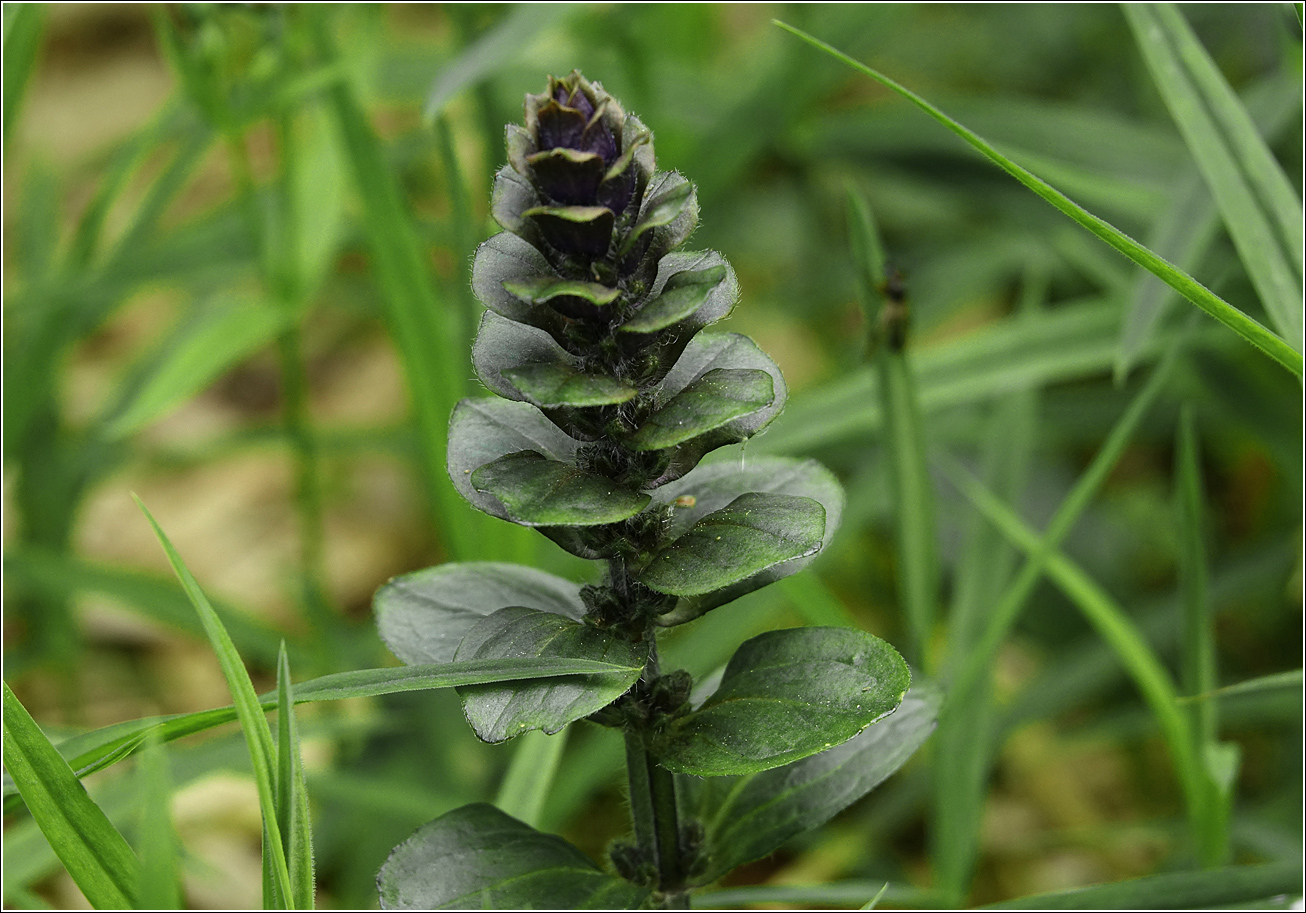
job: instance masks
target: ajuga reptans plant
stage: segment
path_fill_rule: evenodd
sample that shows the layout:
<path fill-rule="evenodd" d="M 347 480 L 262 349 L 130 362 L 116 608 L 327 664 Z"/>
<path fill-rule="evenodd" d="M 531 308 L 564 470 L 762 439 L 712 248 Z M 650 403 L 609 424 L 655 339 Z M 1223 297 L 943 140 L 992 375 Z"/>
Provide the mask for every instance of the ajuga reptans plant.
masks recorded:
<path fill-rule="evenodd" d="M 743 643 L 705 699 L 685 672 L 661 668 L 657 632 L 681 624 L 802 568 L 828 542 L 838 524 L 843 495 L 837 481 L 815 461 L 739 458 L 698 466 L 705 454 L 758 433 L 781 411 L 787 391 L 777 366 L 746 336 L 706 329 L 730 313 L 739 292 L 734 273 L 720 254 L 679 250 L 698 222 L 695 188 L 677 172 L 656 172 L 652 133 L 600 87 L 575 72 L 525 100 L 525 126 L 507 127 L 508 164 L 495 176 L 491 213 L 505 231 L 481 245 L 473 269 L 473 288 L 486 310 L 471 354 L 476 374 L 497 397 L 463 400 L 451 418 L 448 465 L 454 484 L 473 506 L 500 519 L 535 528 L 572 554 L 601 563 L 596 583 L 581 586 L 527 567 L 491 562 L 446 564 L 393 580 L 376 597 L 380 631 L 392 650 L 407 663 L 503 662 L 505 681 L 460 689 L 467 719 L 481 740 L 498 742 L 535 728 L 552 733 L 579 719 L 622 730 L 626 745 L 633 837 L 610 848 L 611 875 L 568 844 L 484 804 L 465 806 L 431 822 L 395 850 L 379 876 L 382 904 L 391 908 L 455 906 L 564 907 L 684 906 L 688 891 L 776 848 L 787 836 L 825 820 L 879 781 L 868 773 L 816 810 L 809 801 L 785 820 L 732 826 L 779 787 L 755 775 L 786 764 L 789 784 L 818 772 L 813 763 L 899 706 L 909 686 L 908 669 L 893 648 L 867 633 L 838 627 L 772 631 Z M 877 760 L 880 779 L 912 751 L 929 727 L 917 726 L 899 737 L 896 756 Z M 576 674 L 545 676 L 549 661 L 570 661 Z M 889 731 L 901 713 L 867 733 Z M 850 747 L 837 759 L 861 758 Z"/>

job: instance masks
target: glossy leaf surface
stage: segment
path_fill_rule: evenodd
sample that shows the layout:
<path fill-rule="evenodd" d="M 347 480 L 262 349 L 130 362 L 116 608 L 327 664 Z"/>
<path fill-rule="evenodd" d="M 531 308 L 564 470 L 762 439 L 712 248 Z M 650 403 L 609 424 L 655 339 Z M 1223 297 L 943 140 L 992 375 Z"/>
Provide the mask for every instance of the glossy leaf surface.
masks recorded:
<path fill-rule="evenodd" d="M 468 721 L 482 740 L 495 743 L 535 728 L 553 734 L 569 723 L 595 712 L 622 695 L 638 678 L 648 650 L 647 644 L 635 644 L 561 616 L 522 607 L 509 607 L 498 610 L 477 624 L 462 641 L 455 656 L 458 662 L 520 658 L 550 659 L 563 658 L 619 663 L 627 668 L 620 673 L 459 688 Z"/>
<path fill-rule="evenodd" d="M 674 325 L 702 308 L 726 280 L 730 272 L 723 262 L 700 270 L 686 270 L 670 276 L 659 295 L 646 303 L 635 316 L 622 325 L 621 331 L 645 334 L 655 332 Z"/>
<path fill-rule="evenodd" d="M 865 632 L 850 629 L 813 627 L 769 632 L 743 643 L 728 663 L 719 688 L 700 708 L 672 722 L 661 736 L 658 756 L 663 766 L 678 773 L 712 776 L 756 773 L 813 755 L 846 741 L 900 705 L 912 678 L 904 661 L 889 644 Z"/>
<path fill-rule="evenodd" d="M 776 395 L 771 374 L 757 369 L 714 369 L 699 378 L 678 394 L 669 402 L 649 416 L 627 443 L 636 451 L 659 450 L 671 447 L 715 430 L 742 416 L 746 416 L 770 404 Z"/>
<path fill-rule="evenodd" d="M 698 596 L 729 586 L 776 565 L 815 553 L 821 546 L 825 525 L 825 510 L 818 501 L 799 496 L 750 492 L 737 497 L 727 506 L 708 515 L 655 557 L 639 578 L 642 583 L 660 592 L 680 596 Z"/>
<path fill-rule="evenodd" d="M 914 684 L 897 711 L 840 745 L 787 765 L 744 777 L 724 777 L 698 781 L 697 810 L 706 827 L 711 862 L 707 871 L 697 880 L 706 885 L 738 865 L 764 857 L 782 846 L 790 838 L 820 825 L 865 795 L 902 766 L 934 730 L 940 698 L 935 688 Z"/>
<path fill-rule="evenodd" d="M 786 458 L 765 457 L 748 460 L 745 469 L 732 460 L 700 467 L 682 479 L 658 490 L 658 501 L 675 505 L 669 532 L 673 536 L 680 535 L 709 514 L 724 507 L 743 494 L 751 492 L 782 494 L 810 498 L 821 504 L 825 511 L 825 522 L 820 548 L 827 546 L 840 524 L 844 503 L 842 488 L 832 474 L 816 461 Z M 815 553 L 766 568 L 727 587 L 697 596 L 683 597 L 672 613 L 658 620 L 663 625 L 677 624 L 695 618 L 709 610 L 799 571 L 816 557 Z"/>
<path fill-rule="evenodd" d="M 616 522 L 634 516 L 650 502 L 649 495 L 623 488 L 604 476 L 586 472 L 563 462 L 549 459 L 535 451 L 523 451 L 503 456 L 471 473 L 471 482 L 476 491 L 492 495 L 506 506 L 509 519 L 524 525 L 541 526 L 561 525 L 586 526 Z"/>
<path fill-rule="evenodd" d="M 421 827 L 414 835 L 394 849 L 377 878 L 382 908 L 398 910 L 462 909 L 627 909 L 641 906 L 649 892 L 599 870 L 579 849 L 559 837 L 542 833 L 484 803 L 461 807 Z"/>
<path fill-rule="evenodd" d="M 407 664 L 451 663 L 464 636 L 485 617 L 507 606 L 522 606 L 578 620 L 585 614 L 575 583 L 520 565 L 490 562 L 469 562 L 439 565 L 392 579 L 376 593 L 373 603 L 380 636 L 393 653 Z"/>
<path fill-rule="evenodd" d="M 468 399 L 459 403 L 450 422 L 448 457 L 448 469 L 454 485 L 461 494 L 477 508 L 501 519 L 509 519 L 509 512 L 497 496 L 475 489 L 470 481 L 473 471 L 507 454 L 530 450 L 555 460 L 569 461 L 580 444 L 559 429 L 531 405 L 494 399 Z"/>
<path fill-rule="evenodd" d="M 615 404 L 627 401 L 637 394 L 637 389 L 612 377 L 583 373 L 579 368 L 580 360 L 564 351 L 546 331 L 506 319 L 488 310 L 483 316 L 472 352 L 472 359 L 477 375 L 490 390 L 508 399 L 526 401 L 543 408 L 566 406 L 582 407 Z"/>

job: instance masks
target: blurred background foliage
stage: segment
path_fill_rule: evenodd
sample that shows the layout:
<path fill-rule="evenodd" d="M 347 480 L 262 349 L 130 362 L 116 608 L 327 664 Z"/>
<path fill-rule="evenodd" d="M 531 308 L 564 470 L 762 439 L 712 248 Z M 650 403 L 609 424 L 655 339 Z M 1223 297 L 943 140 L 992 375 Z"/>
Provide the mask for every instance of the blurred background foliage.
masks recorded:
<path fill-rule="evenodd" d="M 467 354 L 480 309 L 467 288 L 471 254 L 489 233 L 488 188 L 524 94 L 578 67 L 653 127 L 660 163 L 697 183 L 703 218 L 692 245 L 721 251 L 738 271 L 744 297 L 731 323 L 777 360 L 795 393 L 787 413 L 744 451 L 817 456 L 845 480 L 850 504 L 839 538 L 812 571 L 717 611 L 670 639 L 671 661 L 704 675 L 760 630 L 842 618 L 904 645 L 889 476 L 846 223 L 849 188 L 873 206 L 892 264 L 905 275 L 913 320 L 909 342 L 930 453 L 980 467 L 1031 524 L 1041 529 L 1192 311 L 1174 302 L 1150 333 L 1124 335 L 1130 303 L 1149 288 L 1136 269 L 886 90 L 771 26 L 777 16 L 894 76 L 1124 231 L 1148 244 L 1197 173 L 1117 7 L 1096 5 L 482 5 L 478 6 L 4 5 L 4 676 L 51 735 L 229 702 L 217 664 L 130 491 L 143 498 L 220 609 L 259 686 L 273 683 L 277 643 L 286 638 L 296 679 L 391 662 L 371 628 L 370 594 L 390 576 L 450 559 L 520 560 L 580 580 L 592 570 L 538 537 L 481 516 L 453 496 L 441 468 L 449 408 L 477 390 Z M 975 796 L 960 846 L 938 847 L 938 773 L 956 760 L 932 747 L 865 801 L 729 882 L 782 885 L 857 879 L 931 890 L 944 879 L 973 904 L 1189 866 L 1180 795 L 1155 722 L 1113 655 L 1058 589 L 1042 583 L 993 663 L 992 775 Z M 1123 605 L 1167 661 L 1178 664 L 1180 534 L 1173 515 L 1176 426 L 1187 403 L 1199 433 L 1207 560 L 1221 684 L 1301 667 L 1302 388 L 1290 374 L 1203 317 L 1163 393 L 1063 548 Z M 418 825 L 464 802 L 492 799 L 515 747 L 477 744 L 452 693 L 433 692 L 305 707 L 301 713 L 315 823 L 320 906 L 373 906 L 378 865 Z M 169 746 L 190 906 L 256 907 L 259 896 L 259 812 L 238 733 L 226 730 Z M 1221 736 L 1242 747 L 1232 828 L 1233 861 L 1301 858 L 1301 700 L 1297 685 L 1220 701 Z M 1301 193 L 1301 25 L 1289 4 L 1183 6 L 1183 11 Z M 596 855 L 626 827 L 618 740 L 594 727 L 576 726 L 539 822 Z M 5 818 L 5 906 L 77 904 L 79 896 L 29 818 Z M 945 608 L 961 600 L 959 576 L 985 526 L 941 474 L 934 479 Z M 1185 268 L 1249 314 L 1264 314 L 1224 230 L 1210 213 Z M 138 782 L 115 769 L 89 779 L 92 794 L 130 837 Z M 949 653 L 966 644 L 946 610 L 917 667 L 946 676 Z M 989 595 L 1000 592 L 1016 556 L 999 541 L 986 546 Z"/>

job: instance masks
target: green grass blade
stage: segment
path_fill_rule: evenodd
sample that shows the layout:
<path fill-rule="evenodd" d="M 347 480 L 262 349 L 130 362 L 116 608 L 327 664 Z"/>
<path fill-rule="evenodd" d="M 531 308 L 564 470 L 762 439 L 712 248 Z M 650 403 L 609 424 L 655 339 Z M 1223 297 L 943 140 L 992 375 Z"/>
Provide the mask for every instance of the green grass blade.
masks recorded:
<path fill-rule="evenodd" d="M 1196 428 L 1191 406 L 1184 406 L 1176 444 L 1175 491 L 1176 528 L 1179 535 L 1179 571 L 1183 620 L 1181 646 L 1181 684 L 1185 694 L 1196 696 L 1216 689 L 1215 644 L 1209 605 L 1205 534 L 1205 493 L 1202 479 Z M 1217 736 L 1216 707 L 1208 703 L 1200 703 L 1192 709 L 1194 735 L 1200 743 L 1213 742 Z"/>
<path fill-rule="evenodd" d="M 466 48 L 449 64 L 445 67 L 432 85 L 423 108 L 423 117 L 430 124 L 442 113 L 448 102 L 464 89 L 477 83 L 506 65 L 520 60 L 525 49 L 542 38 L 542 33 L 575 10 L 571 4 L 524 4 L 506 11 L 503 19 Z"/>
<path fill-rule="evenodd" d="M 1258 677 L 1201 694 L 1182 697 L 1181 702 L 1190 702 L 1235 696 L 1265 691 L 1284 690 L 1300 690 L 1303 684 L 1303 669 L 1297 669 Z"/>
<path fill-rule="evenodd" d="M 546 735 L 542 730 L 532 730 L 519 736 L 512 760 L 501 784 L 494 803 L 502 811 L 534 827 L 539 827 L 550 788 L 567 742 L 569 729 L 565 728 L 554 735 Z"/>
<path fill-rule="evenodd" d="M 1188 810 L 1196 824 L 1209 798 L 1203 768 L 1194 750 L 1188 720 L 1177 701 L 1178 695 L 1174 681 L 1130 618 L 1102 587 L 1073 562 L 1027 526 L 1013 511 L 961 466 L 945 466 L 949 478 L 977 509 L 1015 545 L 1032 558 L 1041 556 L 1048 576 L 1080 610 L 1086 619 L 1112 649 L 1135 683 L 1159 724 L 1178 775 Z"/>
<path fill-rule="evenodd" d="M 891 883 L 886 887 L 882 881 L 851 880 L 824 884 L 760 885 L 722 889 L 700 894 L 690 898 L 694 908 L 717 909 L 764 904 L 775 904 L 790 906 L 850 907 L 862 903 L 868 895 L 874 895 L 882 902 L 904 907 L 926 909 L 939 906 L 943 901 L 939 894 L 902 883 Z"/>
<path fill-rule="evenodd" d="M 806 624 L 817 626 L 863 628 L 849 610 L 843 601 L 828 589 L 817 574 L 810 571 L 782 578 L 776 585 Z"/>
<path fill-rule="evenodd" d="M 181 908 L 178 839 L 172 822 L 171 807 L 172 779 L 166 754 L 159 739 L 155 736 L 146 739 L 138 773 L 140 789 L 138 844 L 141 872 L 138 908 L 168 910 Z"/>
<path fill-rule="evenodd" d="M 1042 537 L 1040 548 L 1031 553 L 1013 581 L 1004 592 L 992 611 L 982 635 L 970 650 L 967 662 L 957 671 L 949 689 L 949 694 L 965 694 L 975 687 L 990 666 L 1004 637 L 1017 618 L 1044 572 L 1046 556 L 1064 540 L 1122 455 L 1134 433 L 1168 381 L 1176 358 L 1173 352 L 1155 371 L 1114 426 L 1091 463 L 1058 508 Z M 950 711 L 950 701 L 944 704 L 944 716 Z"/>
<path fill-rule="evenodd" d="M 5 683 L 3 687 L 3 762 L 38 825 L 76 883 L 91 904 L 98 909 L 121 909 L 130 908 L 140 880 L 140 865 L 125 840 L 90 797 L 69 766 L 64 761 Z"/>
<path fill-rule="evenodd" d="M 384 300 L 389 328 L 395 339 L 404 368 L 421 446 L 421 470 L 434 504 L 436 528 L 448 535 L 454 556 L 471 557 L 478 551 L 473 516 L 453 487 L 446 472 L 446 436 L 449 417 L 467 382 L 469 353 L 462 344 L 466 335 L 458 308 L 438 298 L 430 276 L 423 247 L 384 150 L 349 84 L 338 80 L 327 89 L 327 105 L 333 117 L 363 205 L 363 220 Z M 338 57 L 325 14 L 314 12 L 315 39 L 320 56 L 331 65 Z"/>
<path fill-rule="evenodd" d="M 273 875 L 271 882 L 275 889 L 270 897 L 265 891 L 264 905 L 284 908 L 291 897 L 289 870 L 277 821 L 275 793 L 275 750 L 262 705 L 239 654 L 214 610 L 168 538 L 138 497 L 137 503 L 145 514 L 164 550 L 173 569 L 201 619 L 234 700 L 235 713 L 240 722 L 249 751 L 267 838 L 263 850 L 266 861 L 269 855 Z"/>
<path fill-rule="evenodd" d="M 278 714 L 276 799 L 278 825 L 283 838 L 283 851 L 287 860 L 290 881 L 289 906 L 293 909 L 313 909 L 315 893 L 311 819 L 294 710 L 294 691 L 290 677 L 289 661 L 283 643 L 278 660 L 277 710 Z"/>
<path fill-rule="evenodd" d="M 16 122 L 26 88 L 35 65 L 44 29 L 47 10 L 44 3 L 15 3 L 5 5 L 3 19 L 3 149 L 8 151 L 13 126 Z"/>
<path fill-rule="evenodd" d="M 360 670 L 329 675 L 299 683 L 294 688 L 295 704 L 426 690 L 559 676 L 616 674 L 631 672 L 633 667 L 581 659 L 505 659 Z M 80 777 L 106 768 L 130 755 L 144 741 L 145 733 L 155 728 L 164 742 L 207 730 L 239 718 L 235 706 L 164 717 L 153 717 L 117 724 L 77 736 L 60 744 L 59 750 Z M 263 712 L 277 708 L 276 693 L 261 696 L 258 703 Z M 14 793 L 6 783 L 5 798 Z"/>
<path fill-rule="evenodd" d="M 978 909 L 1024 909 L 1045 910 L 1068 909 L 1116 909 L 1131 910 L 1154 909 L 1209 909 L 1221 906 L 1259 901 L 1277 895 L 1300 895 L 1302 891 L 1302 869 L 1300 861 L 1243 866 L 1231 866 L 1203 872 L 1173 872 L 1065 891 L 1033 895 L 984 907 Z"/>
<path fill-rule="evenodd" d="M 1124 4 L 1123 10 L 1154 80 L 1190 148 L 1252 282 L 1275 327 L 1299 353 L 1302 346 L 1302 208 L 1294 190 L 1263 141 L 1252 120 L 1180 13 L 1170 5 Z"/>
<path fill-rule="evenodd" d="M 1085 210 L 1035 175 L 1015 164 L 995 150 L 992 145 L 917 95 L 886 76 L 798 29 L 776 20 L 778 26 L 889 88 L 906 98 L 960 137 L 1060 211 L 1134 262 L 1156 275 L 1203 311 L 1273 358 L 1300 378 L 1303 374 L 1303 358 L 1300 352 L 1278 335 L 1226 302 L 1185 273 L 1101 219 Z"/>
<path fill-rule="evenodd" d="M 1184 693 L 1191 696 L 1213 691 L 1217 681 L 1214 625 L 1210 606 L 1205 537 L 1205 496 L 1195 421 L 1191 406 L 1184 405 L 1176 441 L 1175 476 L 1175 518 L 1179 541 L 1179 570 L 1182 616 L 1180 684 Z M 1229 817 L 1232 794 L 1232 773 L 1237 763 L 1237 748 L 1220 744 L 1218 737 L 1217 704 L 1197 701 L 1182 708 L 1188 715 L 1193 753 L 1204 761 L 1206 796 L 1195 823 L 1199 859 L 1208 867 L 1226 861 L 1229 844 Z"/>
<path fill-rule="evenodd" d="M 904 303 L 886 298 L 885 251 L 870 208 L 859 195 L 849 192 L 850 233 L 859 280 L 858 286 L 872 337 L 878 339 L 875 353 L 890 468 L 893 482 L 899 565 L 899 598 L 908 621 L 912 647 L 909 658 L 920 664 L 925 659 L 936 612 L 940 585 L 940 566 L 933 486 L 928 470 L 921 408 L 914 377 L 904 349 L 907 317 Z M 890 327 L 891 322 L 904 324 L 898 330 Z"/>
<path fill-rule="evenodd" d="M 1070 380 L 1087 378 L 1112 369 L 1118 349 L 1120 305 L 1115 299 L 1094 300 L 1061 306 L 1048 312 L 1020 314 L 965 337 L 910 353 L 923 411 L 929 416 L 951 407 L 976 405 L 1019 391 Z M 865 367 L 795 398 L 767 432 L 750 442 L 750 452 L 777 453 L 809 453 L 817 448 L 859 441 L 884 425 L 876 373 Z M 1218 344 L 1228 339 L 1227 334 L 1215 327 L 1201 327 L 1194 340 L 1199 344 Z M 1159 356 L 1169 341 L 1153 337 L 1146 345 L 1142 358 L 1149 361 Z"/>

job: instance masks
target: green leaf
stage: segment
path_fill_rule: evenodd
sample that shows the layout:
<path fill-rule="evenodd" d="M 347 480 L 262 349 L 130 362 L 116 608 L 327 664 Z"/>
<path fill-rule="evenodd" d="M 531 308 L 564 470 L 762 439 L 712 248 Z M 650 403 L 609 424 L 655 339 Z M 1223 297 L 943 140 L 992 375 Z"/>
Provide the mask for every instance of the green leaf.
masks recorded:
<path fill-rule="evenodd" d="M 639 575 L 640 582 L 659 592 L 680 596 L 699 596 L 734 584 L 781 563 L 814 554 L 821 547 L 825 526 L 825 511 L 820 503 L 810 498 L 790 495 L 749 492 L 734 499 L 729 505 L 706 516 L 656 556 Z"/>
<path fill-rule="evenodd" d="M 324 89 L 327 108 L 336 127 L 362 206 L 362 225 L 372 258 L 372 273 L 381 290 L 386 320 L 400 354 L 418 432 L 420 467 L 432 497 L 436 527 L 445 532 L 456 558 L 478 552 L 479 525 L 465 510 L 446 477 L 446 422 L 467 383 L 466 354 L 462 309 L 440 299 L 434 284 L 426 250 L 389 157 L 347 79 L 334 79 Z M 310 18 L 316 53 L 323 65 L 351 75 L 353 69 L 342 62 L 330 30 L 330 15 L 318 9 Z"/>
<path fill-rule="evenodd" d="M 200 617 L 234 700 L 235 711 L 247 744 L 259 797 L 265 831 L 268 838 L 264 843 L 265 877 L 264 905 L 286 908 L 292 897 L 289 870 L 277 821 L 275 752 L 270 731 L 260 702 L 241 658 L 220 620 L 168 538 L 138 497 L 137 504 L 145 514 L 163 548 L 173 569 Z"/>
<path fill-rule="evenodd" d="M 610 245 L 615 217 L 613 211 L 601 206 L 534 206 L 521 213 L 522 219 L 530 221 L 526 224 L 533 224 L 550 244 L 562 250 L 579 250 L 596 257 L 606 254 Z"/>
<path fill-rule="evenodd" d="M 667 534 L 678 538 L 701 520 L 747 493 L 768 493 L 809 498 L 819 503 L 825 510 L 825 521 L 818 551 L 828 545 L 840 523 L 844 504 L 843 490 L 830 471 L 815 461 L 786 458 L 765 457 L 749 459 L 745 468 L 733 461 L 700 467 L 682 479 L 657 490 L 658 502 L 674 506 Z M 813 554 L 768 567 L 732 585 L 697 596 L 681 598 L 672 612 L 657 619 L 660 625 L 675 625 L 696 618 L 708 611 L 801 570 L 815 558 Z"/>
<path fill-rule="evenodd" d="M 439 909 L 629 909 L 641 907 L 650 892 L 599 870 L 580 850 L 556 836 L 541 833 L 487 804 L 472 804 L 455 810 L 430 822 L 394 850 L 377 876 L 382 909 L 422 910 Z"/>
<path fill-rule="evenodd" d="M 738 281 L 729 263 L 717 251 L 669 253 L 659 261 L 657 278 L 650 292 L 651 299 L 619 329 L 624 332 L 651 333 L 674 327 L 677 333 L 660 335 L 659 344 L 669 336 L 682 336 L 687 343 L 698 330 L 722 319 L 731 312 L 739 296 Z M 686 294 L 700 284 L 695 280 L 678 278 L 683 274 L 710 273 L 718 268 L 726 270 L 724 278 L 715 285 L 708 287 L 704 301 L 700 306 L 669 324 L 655 328 L 669 314 L 679 310 L 685 301 L 676 286 L 683 283 Z M 657 304 L 659 297 L 669 288 L 677 294 L 667 303 L 668 310 Z M 674 359 L 684 350 L 684 344 L 679 344 L 679 348 L 671 348 Z"/>
<path fill-rule="evenodd" d="M 181 909 L 178 839 L 172 820 L 171 807 L 172 779 L 166 753 L 156 735 L 145 741 L 137 775 L 140 781 L 139 816 L 137 845 L 141 869 L 137 906 L 141 909 Z"/>
<path fill-rule="evenodd" d="M 637 313 L 619 328 L 623 332 L 646 334 L 656 332 L 670 327 L 694 313 L 704 306 L 728 278 L 732 279 L 733 275 L 728 265 L 723 262 L 703 269 L 680 271 L 670 276 L 659 294 L 643 305 Z"/>
<path fill-rule="evenodd" d="M 542 319 L 548 322 L 557 321 L 558 315 L 548 308 L 539 308 L 508 290 L 509 286 L 518 285 L 528 287 L 554 279 L 552 268 L 536 248 L 515 233 L 505 231 L 491 237 L 478 247 L 472 269 L 472 289 L 475 296 L 487 309 L 516 322 L 539 326 Z"/>
<path fill-rule="evenodd" d="M 7 153 L 12 132 L 30 76 L 34 68 L 44 29 L 47 10 L 44 3 L 15 3 L 5 9 L 3 25 L 3 147 Z"/>
<path fill-rule="evenodd" d="M 598 283 L 567 279 L 546 275 L 537 275 L 518 279 L 502 280 L 503 289 L 530 305 L 544 304 L 556 298 L 566 296 L 581 298 L 597 306 L 604 306 L 613 303 L 621 294 L 620 288 L 610 288 Z"/>
<path fill-rule="evenodd" d="M 1118 882 L 1062 891 L 1031 895 L 978 909 L 1023 909 L 1046 910 L 1068 909 L 1131 910 L 1156 909 L 1207 909 L 1262 900 L 1275 895 L 1300 895 L 1302 891 L 1302 867 L 1300 861 L 1255 865 L 1231 866 L 1203 871 L 1171 872 Z"/>
<path fill-rule="evenodd" d="M 288 906 L 293 909 L 314 909 L 315 890 L 311 822 L 306 785 L 303 772 L 299 737 L 294 714 L 294 695 L 290 677 L 289 663 L 283 644 L 278 660 L 277 709 L 278 714 L 276 798 L 278 826 L 283 839 L 283 851 L 288 863 L 290 883 Z"/>
<path fill-rule="evenodd" d="M 543 6 L 523 6 L 509 10 L 501 20 L 461 51 L 453 60 L 443 67 L 432 84 L 423 107 L 423 118 L 432 122 L 459 93 L 485 79 L 505 66 L 518 61 L 533 42 L 541 42 L 549 33 L 549 28 L 570 16 L 576 8 L 569 4 L 550 4 Z"/>
<path fill-rule="evenodd" d="M 1214 199 L 1250 279 L 1276 328 L 1299 353 L 1302 346 L 1302 274 L 1303 218 L 1301 202 L 1243 106 L 1180 13 L 1170 4 L 1151 6 L 1124 5 L 1124 11 L 1155 82 L 1180 129 Z"/>
<path fill-rule="evenodd" d="M 662 450 L 716 430 L 732 421 L 769 405 L 776 398 L 772 376 L 764 370 L 721 368 L 711 370 L 693 382 L 647 418 L 627 442 L 631 449 L 638 451 Z"/>
<path fill-rule="evenodd" d="M 499 742 L 535 728 L 553 734 L 569 723 L 602 709 L 629 689 L 639 677 L 648 649 L 648 642 L 636 644 L 560 615 L 513 605 L 499 610 L 479 622 L 464 638 L 456 654 L 457 661 L 512 659 L 581 659 L 622 665 L 622 672 L 544 681 L 460 687 L 467 719 L 480 739 L 489 742 Z"/>
<path fill-rule="evenodd" d="M 590 526 L 620 521 L 639 513 L 650 501 L 650 495 L 624 488 L 606 477 L 579 469 L 566 463 L 549 459 L 536 451 L 523 451 L 503 456 L 477 469 L 471 476 L 471 483 L 478 492 L 490 494 L 504 504 L 509 520 L 528 526 Z"/>
<path fill-rule="evenodd" d="M 702 885 L 715 881 L 737 866 L 771 854 L 791 838 L 821 825 L 861 798 L 905 764 L 934 729 L 939 702 L 937 690 L 919 683 L 912 685 L 897 711 L 840 745 L 782 767 L 740 777 L 713 778 L 698 782 L 697 814 L 706 826 L 709 868 L 694 880 Z"/>
<path fill-rule="evenodd" d="M 532 405 L 492 399 L 464 399 L 455 409 L 449 425 L 448 472 L 460 494 L 480 510 L 502 519 L 510 519 L 508 511 L 499 499 L 472 487 L 471 476 L 475 470 L 505 455 L 530 450 L 554 460 L 569 462 L 580 445 L 551 422 Z"/>
<path fill-rule="evenodd" d="M 703 455 L 718 447 L 747 439 L 766 427 L 783 410 L 787 397 L 787 387 L 778 367 L 752 340 L 739 334 L 703 332 L 694 336 L 665 378 L 655 388 L 655 394 L 664 402 L 671 400 L 710 372 L 719 369 L 763 371 L 771 377 L 774 394 L 769 404 L 730 420 L 708 433 L 684 442 L 673 456 L 671 478 L 677 478 L 692 469 Z"/>
<path fill-rule="evenodd" d="M 631 665 L 562 657 L 496 659 L 414 665 L 397 668 L 366 669 L 324 676 L 295 685 L 294 700 L 298 703 L 344 699 L 499 682 L 565 676 L 639 675 L 644 661 Z M 108 767 L 129 756 L 145 741 L 146 734 L 153 729 L 164 742 L 207 730 L 238 719 L 234 706 L 171 716 L 146 718 L 105 727 L 62 742 L 57 749 L 81 777 Z M 274 694 L 259 697 L 263 712 L 277 708 Z M 6 781 L 4 791 L 6 798 L 16 793 L 13 783 Z"/>
<path fill-rule="evenodd" d="M 11 691 L 7 683 L 3 683 L 3 762 L 39 827 L 81 891 L 95 908 L 122 909 L 131 907 L 140 879 L 140 864 L 121 834 L 116 830 Z"/>
<path fill-rule="evenodd" d="M 568 728 L 552 735 L 539 730 L 527 732 L 518 737 L 511 763 L 500 785 L 494 804 L 497 808 L 533 827 L 539 826 L 568 738 Z M 576 771 L 569 768 L 569 775 L 576 776 Z"/>
<path fill-rule="evenodd" d="M 618 255 L 623 256 L 633 248 L 637 240 L 647 231 L 659 229 L 658 244 L 664 251 L 679 246 L 692 232 L 698 221 L 698 203 L 693 185 L 677 172 L 666 172 L 653 177 L 646 190 L 638 220 L 618 249 Z"/>
<path fill-rule="evenodd" d="M 1035 175 L 1000 154 L 987 142 L 905 87 L 802 31 L 777 20 L 773 20 L 778 26 L 900 94 L 960 137 L 1060 211 L 1131 260 L 1158 276 L 1196 306 L 1280 363 L 1299 378 L 1303 376 L 1303 355 L 1282 338 L 1225 301 L 1188 275 L 1098 217 L 1086 211 Z"/>
<path fill-rule="evenodd" d="M 765 633 L 742 644 L 728 663 L 719 687 L 700 708 L 672 721 L 657 737 L 656 752 L 659 763 L 673 772 L 707 776 L 746 774 L 768 770 L 824 751 L 847 740 L 900 706 L 912 679 L 905 662 L 890 645 L 869 633 L 843 628 L 799 628 Z"/>
<path fill-rule="evenodd" d="M 441 565 L 394 578 L 376 592 L 373 602 L 380 637 L 397 657 L 409 664 L 453 662 L 459 643 L 474 626 L 487 616 L 507 606 L 523 606 L 580 621 L 585 611 L 576 584 L 528 567 L 504 563 L 470 562 Z"/>
<path fill-rule="evenodd" d="M 472 361 L 478 376 L 489 389 L 508 399 L 527 401 L 540 408 L 581 407 L 616 404 L 628 401 L 637 395 L 638 389 L 608 376 L 584 374 L 580 369 L 581 360 L 566 352 L 544 331 L 502 317 L 491 311 L 485 311 L 473 348 Z"/>
<path fill-rule="evenodd" d="M 129 399 L 119 405 L 108 422 L 106 433 L 112 440 L 125 437 L 166 414 L 211 383 L 220 375 L 269 343 L 292 322 L 293 314 L 264 300 L 227 297 L 200 309 L 164 341 L 146 378 Z"/>

